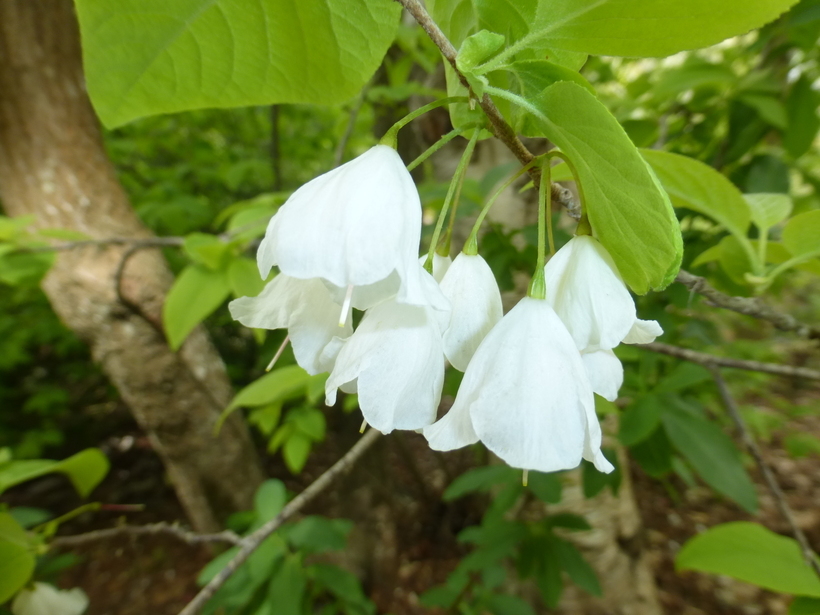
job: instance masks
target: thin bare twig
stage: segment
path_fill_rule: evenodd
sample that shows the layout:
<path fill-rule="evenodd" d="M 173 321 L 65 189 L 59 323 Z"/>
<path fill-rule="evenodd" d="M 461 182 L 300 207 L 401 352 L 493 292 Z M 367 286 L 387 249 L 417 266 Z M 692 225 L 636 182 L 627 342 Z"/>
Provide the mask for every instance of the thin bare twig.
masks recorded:
<path fill-rule="evenodd" d="M 775 310 L 765 305 L 758 298 L 736 297 L 725 294 L 712 287 L 706 279 L 682 270 L 678 273 L 676 281 L 684 285 L 692 291 L 705 297 L 710 305 L 727 309 L 746 315 L 770 322 L 777 328 L 784 331 L 793 331 L 799 336 L 811 339 L 820 339 L 820 328 L 805 324 L 797 320 L 792 316 Z"/>
<path fill-rule="evenodd" d="M 764 459 L 761 451 L 751 434 L 727 385 L 718 367 L 713 365 L 709 367 L 719 391 L 723 403 L 740 434 L 746 447 L 755 460 L 766 483 L 774 498 L 780 512 L 790 527 L 792 534 L 799 543 L 803 556 L 810 567 L 820 576 L 820 562 L 802 530 L 799 526 L 780 486 L 773 472 Z"/>
<path fill-rule="evenodd" d="M 334 169 L 342 164 L 347 146 L 353 134 L 358 116 L 363 106 L 367 96 L 367 92 L 370 86 L 370 81 L 362 89 L 356 100 L 350 110 L 347 124 L 343 135 L 338 143 L 334 158 Z"/>
<path fill-rule="evenodd" d="M 414 19 L 424 30 L 439 49 L 442 55 L 452 67 L 460 82 L 470 91 L 470 86 L 466 79 L 456 66 L 456 57 L 458 52 L 424 7 L 419 0 L 394 0 L 406 9 Z M 490 122 L 490 128 L 494 135 L 505 144 L 522 165 L 527 165 L 535 157 L 520 140 L 511 126 L 506 122 L 490 97 L 486 92 L 478 102 Z M 572 193 L 554 182 L 551 187 L 553 201 L 559 203 L 569 210 L 572 205 Z M 537 190 L 540 182 L 540 170 L 537 165 L 528 170 Z"/>
<path fill-rule="evenodd" d="M 703 365 L 707 367 L 718 366 L 766 373 L 789 377 L 795 377 L 820 381 L 820 370 L 800 367 L 795 367 L 770 363 L 721 357 L 663 343 L 653 342 L 639 345 L 643 348 Z"/>
<path fill-rule="evenodd" d="M 57 536 L 48 544 L 52 548 L 69 548 L 84 545 L 88 543 L 124 536 L 143 536 L 170 535 L 188 544 L 224 543 L 236 545 L 241 544 L 242 538 L 233 532 L 228 530 L 213 534 L 199 534 L 165 522 L 141 526 L 131 526 L 127 525 L 70 536 Z"/>
<path fill-rule="evenodd" d="M 286 521 L 311 501 L 330 485 L 337 477 L 349 469 L 378 438 L 382 434 L 371 428 L 347 453 L 303 491 L 284 507 L 278 515 L 240 542 L 241 549 L 234 557 L 195 597 L 178 615 L 194 615 L 200 612 L 207 602 L 262 543 Z"/>

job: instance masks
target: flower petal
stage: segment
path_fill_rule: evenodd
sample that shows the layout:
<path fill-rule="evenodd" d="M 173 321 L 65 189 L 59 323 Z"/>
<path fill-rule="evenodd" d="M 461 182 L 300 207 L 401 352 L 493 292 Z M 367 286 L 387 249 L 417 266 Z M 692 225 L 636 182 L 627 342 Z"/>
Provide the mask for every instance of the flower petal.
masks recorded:
<path fill-rule="evenodd" d="M 452 313 L 449 325 L 444 334 L 444 355 L 457 370 L 465 371 L 478 346 L 487 334 L 501 319 L 503 312 L 501 297 L 497 283 L 491 269 L 481 256 L 461 253 L 456 258 L 441 282 L 441 290 L 452 306 Z"/>
<path fill-rule="evenodd" d="M 18 593 L 11 606 L 11 610 L 14 615 L 80 615 L 87 609 L 89 602 L 87 595 L 79 588 L 68 590 L 60 590 L 50 584 L 39 582 L 35 582 L 33 588 L 25 588 Z"/>
<path fill-rule="evenodd" d="M 444 359 L 440 331 L 434 309 L 401 304 L 392 300 L 377 305 L 368 311 L 350 339 L 346 341 L 338 354 L 334 368 L 326 383 L 326 394 L 329 401 L 335 399 L 335 389 L 356 380 L 360 406 L 366 421 L 381 432 L 388 433 L 394 429 L 419 429 L 434 422 L 440 398 L 444 374 Z"/>
<path fill-rule="evenodd" d="M 334 302 L 324 283 L 319 279 L 303 280 L 280 274 L 267 284 L 258 297 L 243 297 L 230 302 L 229 307 L 232 317 L 248 327 L 270 329 L 287 328 L 297 363 L 311 375 L 329 371 L 333 364 L 333 353 L 322 353 L 334 337 L 344 338 L 353 333 L 349 314 L 345 327 L 338 327 L 341 305 Z"/>
<path fill-rule="evenodd" d="M 604 473 L 611 473 L 615 468 L 606 458 L 601 451 L 602 433 L 600 425 L 595 408 L 594 399 L 588 403 L 584 403 L 584 413 L 586 425 L 583 454 L 583 458 L 593 463 L 597 470 Z"/>
<path fill-rule="evenodd" d="M 454 260 L 449 256 L 442 256 L 435 252 L 434 251 L 432 265 L 432 275 L 436 282 L 440 283 Z M 427 254 L 424 254 L 419 257 L 419 263 L 423 266 L 427 258 Z"/>
<path fill-rule="evenodd" d="M 660 326 L 657 321 L 651 320 L 648 321 L 644 320 L 636 319 L 628 334 L 622 339 L 623 343 L 632 344 L 643 344 L 653 342 L 659 336 L 663 334 L 663 330 Z"/>
<path fill-rule="evenodd" d="M 620 361 L 611 350 L 600 350 L 581 354 L 593 391 L 609 401 L 615 401 L 618 396 L 618 392 L 623 383 L 624 370 Z"/>
<path fill-rule="evenodd" d="M 468 408 L 471 400 L 462 399 L 458 405 L 454 404 L 446 415 L 433 424 L 423 428 L 423 434 L 431 448 L 438 451 L 447 451 L 452 450 L 476 443 L 479 439 L 473 427 Z"/>
<path fill-rule="evenodd" d="M 453 409 L 465 404 L 468 408 L 475 431 L 488 448 L 513 467 L 549 472 L 575 467 L 580 463 L 584 446 L 585 434 L 584 404 L 594 404 L 593 395 L 580 355 L 572 338 L 547 301 L 525 297 L 495 326 L 480 345 L 467 369 Z"/>
<path fill-rule="evenodd" d="M 395 271 L 403 281 L 411 261 L 415 264 L 421 229 L 421 208 L 417 190 L 399 155 L 389 146 L 377 145 L 361 156 L 309 182 L 298 189 L 279 210 L 270 222 L 257 256 L 260 271 L 264 276 L 274 264 L 284 273 L 300 279 L 321 278 L 340 288 L 369 286 L 381 282 Z M 393 293 L 387 292 L 381 300 Z"/>
<path fill-rule="evenodd" d="M 545 267 L 547 298 L 571 334 L 579 350 L 611 349 L 618 345 L 627 334 L 635 321 L 636 313 L 633 299 L 622 280 L 612 259 L 604 247 L 595 239 L 589 236 L 575 236 L 553 256 Z"/>

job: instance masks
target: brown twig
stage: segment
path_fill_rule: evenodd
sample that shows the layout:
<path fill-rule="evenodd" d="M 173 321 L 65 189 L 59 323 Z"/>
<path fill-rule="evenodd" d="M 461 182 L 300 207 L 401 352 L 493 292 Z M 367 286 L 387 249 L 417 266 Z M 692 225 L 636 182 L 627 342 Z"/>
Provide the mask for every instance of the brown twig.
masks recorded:
<path fill-rule="evenodd" d="M 226 543 L 236 545 L 241 544 L 242 538 L 233 532 L 228 530 L 213 534 L 199 534 L 165 522 L 141 526 L 130 526 L 126 525 L 107 529 L 98 530 L 76 535 L 55 537 L 49 544 L 49 548 L 69 548 L 83 545 L 92 542 L 125 536 L 143 536 L 170 535 L 190 545 L 210 543 Z"/>
<path fill-rule="evenodd" d="M 820 328 L 805 324 L 797 320 L 791 315 L 779 312 L 765 305 L 758 298 L 736 297 L 725 294 L 712 287 L 706 279 L 682 270 L 678 274 L 676 281 L 684 285 L 692 291 L 705 297 L 710 305 L 727 309 L 770 322 L 777 328 L 784 331 L 793 331 L 799 336 L 811 339 L 820 339 Z"/>
<path fill-rule="evenodd" d="M 774 498 L 780 512 L 790 527 L 792 534 L 799 544 L 804 558 L 813 569 L 820 576 L 820 562 L 802 530 L 799 526 L 780 486 L 773 472 L 764 459 L 761 451 L 751 434 L 745 423 L 737 405 L 718 367 L 709 365 L 723 403 L 740 434 L 746 447 L 755 460 L 766 483 Z"/>
<path fill-rule="evenodd" d="M 470 87 L 465 77 L 456 66 L 456 58 L 458 52 L 424 7 L 419 0 L 394 0 L 402 5 L 427 34 L 440 51 L 442 55 L 452 67 L 460 82 L 470 91 Z M 490 122 L 490 128 L 495 137 L 502 141 L 523 166 L 529 164 L 534 156 L 520 140 L 511 126 L 506 122 L 490 97 L 486 92 L 478 102 Z M 569 210 L 572 206 L 572 193 L 554 182 L 551 187 L 553 201 L 561 204 Z M 540 182 L 540 170 L 536 165 L 528 171 L 533 180 L 536 190 Z"/>
<path fill-rule="evenodd" d="M 640 345 L 640 347 L 656 352 L 679 358 L 709 367 L 718 366 L 766 373 L 789 377 L 794 377 L 820 381 L 820 370 L 782 365 L 762 362 L 721 357 L 663 343 L 653 342 Z"/>
<path fill-rule="evenodd" d="M 199 613 L 208 601 L 261 544 L 286 521 L 322 492 L 340 475 L 349 469 L 378 438 L 382 434 L 371 428 L 347 453 L 283 508 L 279 514 L 240 542 L 240 550 L 228 563 L 195 597 L 178 615 L 193 615 Z"/>

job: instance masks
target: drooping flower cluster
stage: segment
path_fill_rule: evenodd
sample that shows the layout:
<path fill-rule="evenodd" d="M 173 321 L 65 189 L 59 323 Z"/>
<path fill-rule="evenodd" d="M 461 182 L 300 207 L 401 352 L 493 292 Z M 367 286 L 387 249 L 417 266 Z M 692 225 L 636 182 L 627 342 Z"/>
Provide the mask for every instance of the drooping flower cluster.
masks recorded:
<path fill-rule="evenodd" d="M 274 265 L 280 272 L 256 298 L 245 297 L 231 302 L 231 315 L 250 328 L 287 328 L 297 362 L 311 374 L 330 372 L 326 384 L 326 403 L 334 405 L 338 390 L 357 394 L 365 421 L 384 434 L 396 429 L 422 430 L 434 450 L 450 450 L 480 441 L 514 468 L 552 471 L 576 467 L 584 457 L 605 473 L 614 469 L 601 452 L 601 431 L 595 409 L 593 392 L 613 401 L 623 380 L 623 368 L 612 350 L 620 343 L 649 342 L 662 331 L 655 321 L 638 321 L 633 301 L 605 247 L 591 236 L 576 236 L 554 255 L 543 270 L 547 299 L 526 296 L 504 317 L 499 289 L 489 265 L 477 253 L 461 253 L 453 260 L 436 254 L 430 275 L 418 259 L 422 213 L 417 189 L 396 151 L 380 144 L 354 160 L 301 186 L 272 218 L 257 255 L 260 274 L 266 278 Z M 444 417 L 436 421 L 444 378 L 445 360 L 465 374 L 453 406 Z M 352 308 L 365 311 L 357 327 L 352 327 Z"/>

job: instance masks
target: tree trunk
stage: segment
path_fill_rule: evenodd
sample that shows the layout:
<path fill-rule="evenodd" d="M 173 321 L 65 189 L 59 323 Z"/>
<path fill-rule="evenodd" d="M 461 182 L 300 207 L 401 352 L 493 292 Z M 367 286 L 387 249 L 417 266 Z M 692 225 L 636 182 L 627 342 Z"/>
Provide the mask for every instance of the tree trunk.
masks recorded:
<path fill-rule="evenodd" d="M 169 350 L 161 330 L 161 308 L 172 277 L 157 249 L 128 253 L 128 246 L 89 247 L 62 252 L 42 285 L 59 317 L 91 346 L 93 353 L 162 457 L 178 495 L 195 528 L 213 531 L 228 512 L 251 508 L 252 496 L 263 477 L 244 422 L 236 415 L 226 422 L 217 438 L 213 434 L 214 423 L 232 394 L 222 361 L 201 329 L 194 332 L 178 354 Z M 0 5 L 0 197 L 9 216 L 34 215 L 38 228 L 63 228 L 79 231 L 94 238 L 152 236 L 135 215 L 104 149 L 97 121 L 85 91 L 78 29 L 71 0 L 1 0 Z M 121 281 L 122 301 L 115 285 L 116 274 L 125 257 Z"/>

